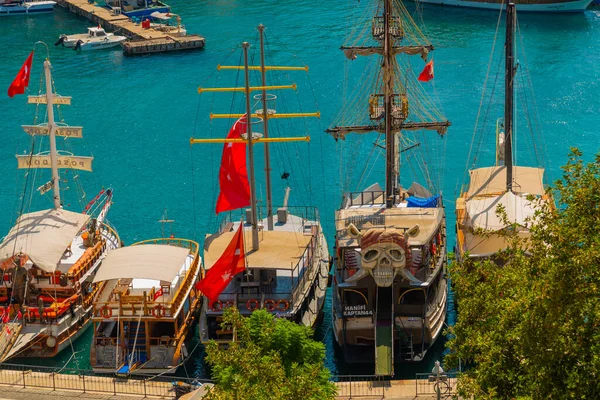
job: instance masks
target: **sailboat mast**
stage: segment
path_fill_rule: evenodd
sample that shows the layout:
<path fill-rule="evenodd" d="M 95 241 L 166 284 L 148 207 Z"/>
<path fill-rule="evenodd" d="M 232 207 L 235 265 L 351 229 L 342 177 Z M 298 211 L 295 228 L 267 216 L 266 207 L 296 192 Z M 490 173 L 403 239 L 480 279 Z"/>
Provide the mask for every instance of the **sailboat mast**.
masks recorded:
<path fill-rule="evenodd" d="M 254 165 L 254 159 L 252 133 L 251 120 L 252 116 L 251 112 L 250 97 L 250 84 L 249 77 L 248 54 L 248 49 L 251 45 L 247 42 L 243 42 L 242 46 L 244 53 L 245 88 L 246 100 L 246 131 L 249 157 L 250 179 L 251 203 L 251 214 L 252 236 L 252 250 L 257 251 L 259 247 L 258 238 L 257 208 L 256 199 L 256 189 Z"/>
<path fill-rule="evenodd" d="M 383 57 L 384 79 L 384 106 L 386 153 L 386 208 L 393 207 L 396 189 L 396 180 L 395 176 L 396 164 L 395 139 L 392 130 L 392 117 L 391 113 L 392 107 L 391 103 L 393 86 L 392 85 L 393 80 L 392 71 L 392 60 L 390 30 L 391 0 L 384 0 L 384 46 Z"/>
<path fill-rule="evenodd" d="M 51 65 L 48 59 L 44 63 L 45 78 L 46 84 L 46 94 L 47 110 L 48 124 L 50 148 L 50 152 L 52 176 L 53 198 L 54 208 L 58 210 L 61 206 L 60 196 L 59 179 L 57 160 L 58 152 L 57 154 L 55 131 L 56 128 L 54 120 L 53 102 L 54 96 L 52 86 Z"/>
<path fill-rule="evenodd" d="M 265 156 L 265 168 L 266 190 L 266 204 L 267 222 L 268 230 L 273 230 L 274 226 L 273 223 L 272 200 L 271 178 L 270 175 L 271 170 L 270 165 L 270 151 L 268 142 L 265 142 L 264 146 Z M 258 27 L 258 29 L 260 36 L 260 48 L 261 68 L 262 86 L 266 88 L 266 72 L 264 56 L 264 30 L 265 28 L 261 23 Z M 263 111 L 262 115 L 263 119 L 264 137 L 268 139 L 268 122 L 267 99 L 266 89 L 262 89 L 262 105 Z"/>
<path fill-rule="evenodd" d="M 505 75 L 505 148 L 506 183 L 507 191 L 512 191 L 513 173 L 512 140 L 514 116 L 514 77 L 515 73 L 514 60 L 514 43 L 513 43 L 515 15 L 515 7 L 514 3 L 509 3 L 506 10 L 506 33 L 505 56 L 505 66 L 506 70 Z"/>

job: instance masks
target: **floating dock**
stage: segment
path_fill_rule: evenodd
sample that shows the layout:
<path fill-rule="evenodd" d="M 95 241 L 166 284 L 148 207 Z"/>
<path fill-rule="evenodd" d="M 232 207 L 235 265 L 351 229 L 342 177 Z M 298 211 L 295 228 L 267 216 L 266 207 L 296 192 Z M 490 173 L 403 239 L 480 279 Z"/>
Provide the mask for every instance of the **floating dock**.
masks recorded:
<path fill-rule="evenodd" d="M 171 33 L 167 33 L 152 29 L 144 29 L 141 24 L 132 22 L 130 18 L 125 15 L 116 13 L 108 9 L 95 4 L 91 4 L 86 0 L 56 0 L 59 5 L 78 15 L 90 20 L 93 24 L 102 26 L 105 29 L 110 32 L 126 36 L 130 39 L 123 44 L 125 54 L 136 55 L 185 50 L 200 49 L 204 47 L 205 43 L 205 39 L 199 35 L 194 35 L 178 36 L 175 32 Z"/>

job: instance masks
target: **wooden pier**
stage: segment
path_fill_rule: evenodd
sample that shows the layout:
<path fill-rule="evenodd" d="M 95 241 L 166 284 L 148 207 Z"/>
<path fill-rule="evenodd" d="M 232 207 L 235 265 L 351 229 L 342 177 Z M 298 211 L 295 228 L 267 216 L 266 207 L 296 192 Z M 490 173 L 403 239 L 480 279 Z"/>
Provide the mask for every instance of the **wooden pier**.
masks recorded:
<path fill-rule="evenodd" d="M 144 29 L 141 24 L 132 22 L 130 18 L 123 14 L 119 14 L 115 13 L 110 10 L 95 4 L 91 4 L 86 0 L 56 0 L 61 7 L 65 8 L 79 16 L 84 17 L 89 20 L 95 25 L 99 25 L 108 31 L 129 37 L 129 41 L 125 42 L 123 47 L 126 54 L 134 55 L 184 50 L 200 49 L 204 47 L 205 43 L 205 39 L 201 36 L 197 35 L 178 36 L 176 32 L 168 33 L 152 29 Z"/>

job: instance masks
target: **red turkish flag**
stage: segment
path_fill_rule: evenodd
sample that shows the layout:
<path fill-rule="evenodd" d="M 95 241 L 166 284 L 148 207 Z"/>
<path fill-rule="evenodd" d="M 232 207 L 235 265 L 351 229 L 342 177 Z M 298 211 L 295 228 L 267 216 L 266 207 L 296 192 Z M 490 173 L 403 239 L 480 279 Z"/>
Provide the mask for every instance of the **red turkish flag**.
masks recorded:
<path fill-rule="evenodd" d="M 155 300 L 163 295 L 163 291 L 162 287 L 157 291 L 156 291 L 153 297 L 154 301 L 157 301 Z"/>
<path fill-rule="evenodd" d="M 421 81 L 425 82 L 429 81 L 434 78 L 434 70 L 433 59 L 427 63 L 423 70 L 418 77 L 418 80 Z"/>
<path fill-rule="evenodd" d="M 31 69 L 33 56 L 33 51 L 32 51 L 25 62 L 22 66 L 17 75 L 11 84 L 8 89 L 8 96 L 12 98 L 16 94 L 24 94 L 25 90 L 29 83 Z"/>
<path fill-rule="evenodd" d="M 20 320 L 22 319 L 22 315 L 23 316 L 21 311 L 19 310 L 17 314 L 17 319 Z"/>
<path fill-rule="evenodd" d="M 225 143 L 222 154 L 221 166 L 219 173 L 219 179 L 220 191 L 216 206 L 216 213 L 228 211 L 241 208 L 250 205 L 250 192 L 246 164 L 246 143 Z M 246 132 L 245 116 L 235 122 L 227 136 L 228 139 L 235 139 L 240 138 L 242 134 Z"/>
<path fill-rule="evenodd" d="M 221 256 L 208 271 L 203 279 L 196 284 L 196 289 L 201 290 L 204 295 L 209 299 L 211 304 L 218 299 L 218 297 L 231 281 L 235 275 L 245 270 L 245 261 L 243 231 L 243 224 L 240 223 L 240 226 L 225 250 Z"/>
<path fill-rule="evenodd" d="M 10 320 L 9 312 L 5 312 L 7 313 L 3 314 L 2 318 L 2 322 L 4 323 L 8 323 Z"/>

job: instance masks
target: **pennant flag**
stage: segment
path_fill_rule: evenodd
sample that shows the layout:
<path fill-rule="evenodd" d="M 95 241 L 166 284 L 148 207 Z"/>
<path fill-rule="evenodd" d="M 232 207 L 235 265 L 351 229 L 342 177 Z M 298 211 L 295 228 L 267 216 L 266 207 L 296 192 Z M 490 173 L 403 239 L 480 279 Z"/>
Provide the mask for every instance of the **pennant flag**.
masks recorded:
<path fill-rule="evenodd" d="M 245 270 L 245 260 L 243 238 L 243 224 L 240 223 L 240 226 L 225 250 L 221 256 L 208 271 L 203 279 L 196 284 L 196 289 L 201 290 L 204 295 L 209 299 L 211 304 L 218 299 L 218 297 L 231 281 L 235 275 Z"/>
<path fill-rule="evenodd" d="M 225 143 L 222 154 L 221 166 L 219 173 L 219 179 L 220 191 L 216 206 L 216 213 L 228 211 L 241 208 L 250 205 L 250 192 L 246 164 L 246 143 Z M 246 132 L 245 116 L 236 121 L 227 136 L 228 139 L 234 139 L 241 138 L 241 135 Z"/>
<path fill-rule="evenodd" d="M 4 323 L 8 323 L 10 320 L 9 313 L 5 313 L 2 318 L 2 322 Z"/>
<path fill-rule="evenodd" d="M 423 82 L 427 82 L 434 78 L 434 70 L 433 59 L 427 63 L 423 70 L 418 77 L 418 80 Z"/>
<path fill-rule="evenodd" d="M 31 66 L 34 52 L 32 51 L 25 62 L 22 66 L 17 75 L 11 84 L 8 89 L 8 96 L 12 98 L 16 94 L 24 94 L 25 90 L 29 83 Z"/>
<path fill-rule="evenodd" d="M 5 326 L 5 329 L 8 335 L 9 334 L 10 336 L 11 332 L 11 331 L 8 326 Z"/>
<path fill-rule="evenodd" d="M 162 287 L 157 291 L 155 293 L 153 298 L 155 302 L 157 298 L 162 296 L 163 294 L 163 289 Z"/>
<path fill-rule="evenodd" d="M 23 316 L 21 311 L 19 310 L 17 314 L 17 319 L 20 320 L 22 319 L 22 315 Z"/>

